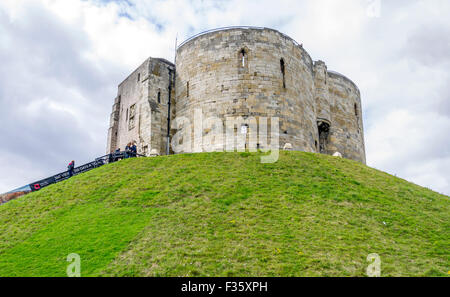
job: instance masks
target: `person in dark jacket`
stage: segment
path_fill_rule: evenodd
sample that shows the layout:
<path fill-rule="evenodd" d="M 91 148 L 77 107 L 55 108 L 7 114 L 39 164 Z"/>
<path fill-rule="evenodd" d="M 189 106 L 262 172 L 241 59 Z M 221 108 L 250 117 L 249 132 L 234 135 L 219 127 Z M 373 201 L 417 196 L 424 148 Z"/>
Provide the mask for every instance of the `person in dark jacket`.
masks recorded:
<path fill-rule="evenodd" d="M 137 155 L 137 147 L 135 143 L 133 143 L 130 149 L 131 151 L 132 157 L 136 157 Z"/>
<path fill-rule="evenodd" d="M 75 167 L 75 161 L 73 160 L 69 163 L 68 168 L 69 178 L 73 176 Z"/>
<path fill-rule="evenodd" d="M 131 155 L 131 143 L 128 143 L 126 147 L 125 148 L 125 158 L 129 158 Z"/>

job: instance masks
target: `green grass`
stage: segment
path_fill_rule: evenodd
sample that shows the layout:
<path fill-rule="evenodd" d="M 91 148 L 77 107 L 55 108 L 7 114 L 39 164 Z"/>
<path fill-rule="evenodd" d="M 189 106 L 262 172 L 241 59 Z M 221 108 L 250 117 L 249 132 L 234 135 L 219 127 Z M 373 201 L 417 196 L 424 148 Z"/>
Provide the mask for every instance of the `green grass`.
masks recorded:
<path fill-rule="evenodd" d="M 76 253 L 81 256 L 81 276 L 365 276 L 368 264 L 366 260 L 368 253 L 380 254 L 382 276 L 448 276 L 450 268 L 450 209 L 449 198 L 353 161 L 309 153 L 282 152 L 279 161 L 273 164 L 260 164 L 260 154 L 233 153 L 188 154 L 154 158 L 129 159 L 102 167 L 10 202 L 0 207 L 0 276 L 66 276 L 67 254 Z"/>

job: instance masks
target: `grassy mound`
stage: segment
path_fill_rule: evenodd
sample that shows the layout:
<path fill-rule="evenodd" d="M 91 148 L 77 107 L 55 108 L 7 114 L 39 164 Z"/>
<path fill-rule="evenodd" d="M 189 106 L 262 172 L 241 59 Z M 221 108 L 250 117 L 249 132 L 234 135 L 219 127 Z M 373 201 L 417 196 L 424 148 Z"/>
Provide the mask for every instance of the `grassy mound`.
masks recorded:
<path fill-rule="evenodd" d="M 67 259 L 70 253 L 80 254 L 82 276 L 365 276 L 368 254 L 377 253 L 381 258 L 381 276 L 444 276 L 449 274 L 450 228 L 450 198 L 355 162 L 316 154 L 296 152 L 282 152 L 279 161 L 273 164 L 260 164 L 260 154 L 236 153 L 185 154 L 166 157 L 130 159 L 107 165 L 0 206 L 0 276 L 66 276 Z"/>

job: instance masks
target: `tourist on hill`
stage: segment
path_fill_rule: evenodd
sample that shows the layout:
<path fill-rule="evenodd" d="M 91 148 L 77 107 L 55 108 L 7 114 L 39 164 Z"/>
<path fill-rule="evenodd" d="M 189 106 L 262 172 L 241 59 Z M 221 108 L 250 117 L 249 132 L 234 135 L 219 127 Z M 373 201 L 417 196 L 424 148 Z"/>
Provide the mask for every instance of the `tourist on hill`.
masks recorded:
<path fill-rule="evenodd" d="M 117 148 L 114 154 L 114 162 L 118 161 L 120 158 L 121 152 L 120 148 Z"/>
<path fill-rule="evenodd" d="M 69 163 L 68 168 L 69 178 L 73 176 L 75 167 L 75 161 L 73 160 Z"/>
<path fill-rule="evenodd" d="M 137 147 L 135 143 L 133 143 L 130 149 L 131 151 L 132 157 L 136 157 L 137 155 Z"/>
<path fill-rule="evenodd" d="M 128 143 L 125 149 L 125 158 L 130 158 L 132 156 L 132 152 L 131 148 L 132 144 L 131 142 L 129 143 Z"/>

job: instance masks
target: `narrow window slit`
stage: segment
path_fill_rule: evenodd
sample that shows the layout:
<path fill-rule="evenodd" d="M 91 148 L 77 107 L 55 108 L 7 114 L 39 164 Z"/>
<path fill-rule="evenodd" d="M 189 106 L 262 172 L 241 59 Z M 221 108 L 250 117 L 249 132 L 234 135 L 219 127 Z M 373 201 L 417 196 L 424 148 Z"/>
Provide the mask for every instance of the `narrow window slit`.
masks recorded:
<path fill-rule="evenodd" d="M 280 60 L 280 68 L 282 75 L 283 88 L 285 89 L 286 88 L 285 75 L 285 63 L 283 58 L 281 59 Z"/>
<path fill-rule="evenodd" d="M 240 60 L 240 66 L 243 68 L 247 67 L 247 52 L 243 48 L 240 52 L 239 56 Z"/>

